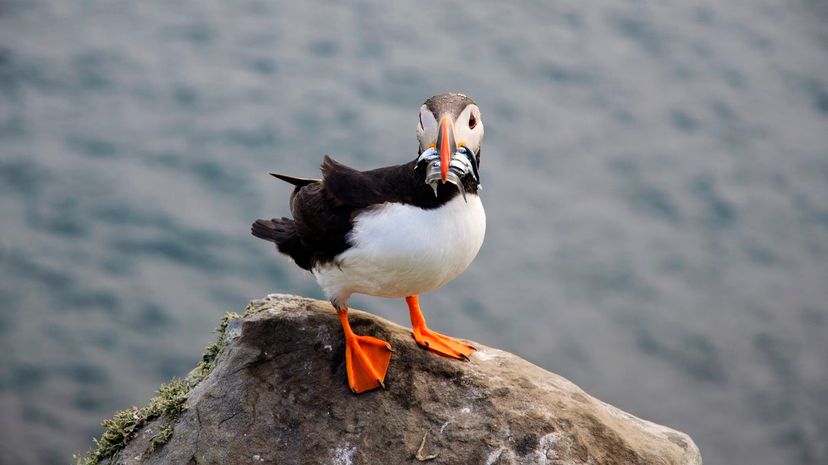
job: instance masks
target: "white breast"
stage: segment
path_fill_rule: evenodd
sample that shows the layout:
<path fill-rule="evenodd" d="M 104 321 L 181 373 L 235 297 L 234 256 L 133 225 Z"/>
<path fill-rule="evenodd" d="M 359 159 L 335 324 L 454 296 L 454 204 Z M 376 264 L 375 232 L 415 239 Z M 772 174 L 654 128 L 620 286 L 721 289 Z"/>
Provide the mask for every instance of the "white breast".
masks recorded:
<path fill-rule="evenodd" d="M 478 195 L 467 195 L 468 204 L 460 195 L 439 208 L 429 210 L 398 203 L 387 203 L 362 213 L 356 217 L 349 239 L 352 247 L 336 257 L 335 263 L 316 268 L 312 271 L 328 297 L 344 303 L 353 292 L 384 297 L 403 297 L 427 292 L 442 286 L 462 273 L 475 258 L 483 242 L 485 231 L 485 213 Z"/>

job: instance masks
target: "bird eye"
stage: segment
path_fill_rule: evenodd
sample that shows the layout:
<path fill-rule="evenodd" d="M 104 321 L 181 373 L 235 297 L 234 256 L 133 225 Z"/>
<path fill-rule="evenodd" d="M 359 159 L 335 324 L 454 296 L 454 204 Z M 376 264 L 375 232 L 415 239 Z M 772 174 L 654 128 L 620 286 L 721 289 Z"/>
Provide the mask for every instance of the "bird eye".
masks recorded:
<path fill-rule="evenodd" d="M 475 128 L 477 124 L 477 120 L 472 112 L 471 114 L 470 112 L 469 122 L 468 120 L 468 125 L 470 129 L 474 129 Z"/>
<path fill-rule="evenodd" d="M 419 116 L 419 128 L 422 130 L 424 130 L 424 127 L 422 119 L 422 113 L 420 113 Z"/>

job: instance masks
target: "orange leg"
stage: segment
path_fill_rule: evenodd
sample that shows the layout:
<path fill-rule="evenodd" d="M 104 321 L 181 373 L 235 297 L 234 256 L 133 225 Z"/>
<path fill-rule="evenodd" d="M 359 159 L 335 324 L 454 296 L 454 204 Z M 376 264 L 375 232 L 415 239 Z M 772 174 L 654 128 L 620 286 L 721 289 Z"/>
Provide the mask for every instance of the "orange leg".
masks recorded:
<path fill-rule="evenodd" d="M 420 345 L 438 354 L 464 360 L 469 360 L 469 357 L 476 349 L 472 346 L 433 331 L 427 328 L 424 318 L 420 309 L 418 295 L 405 297 L 408 305 L 413 329 L 413 335 L 416 342 Z"/>
<path fill-rule="evenodd" d="M 349 385 L 352 391 L 357 394 L 381 387 L 385 389 L 384 380 L 390 362 L 392 347 L 388 342 L 369 336 L 362 336 L 354 334 L 349 324 L 347 312 L 347 307 L 336 311 L 343 327 L 346 344 L 346 367 Z"/>

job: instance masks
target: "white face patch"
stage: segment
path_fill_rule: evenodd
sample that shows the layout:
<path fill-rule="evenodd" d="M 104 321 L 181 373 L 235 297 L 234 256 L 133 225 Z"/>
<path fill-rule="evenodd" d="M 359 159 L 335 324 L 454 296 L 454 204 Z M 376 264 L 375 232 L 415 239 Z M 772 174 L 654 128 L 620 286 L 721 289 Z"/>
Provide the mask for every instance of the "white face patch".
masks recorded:
<path fill-rule="evenodd" d="M 483 125 L 478 105 L 470 104 L 463 109 L 455 121 L 455 139 L 458 145 L 462 145 L 467 147 L 476 153 L 479 151 L 484 133 Z M 438 129 L 438 122 L 425 104 L 420 108 L 419 119 L 417 126 L 417 136 L 420 147 L 420 153 L 436 145 Z"/>
<path fill-rule="evenodd" d="M 475 104 L 470 104 L 459 115 L 455 122 L 455 139 L 458 146 L 463 145 L 467 147 L 476 153 L 479 151 L 480 146 L 484 134 L 484 130 L 479 108 Z"/>
<path fill-rule="evenodd" d="M 421 152 L 436 144 L 438 125 L 437 121 L 425 104 L 420 107 L 419 120 L 417 127 L 417 137 L 420 144 L 420 150 Z"/>

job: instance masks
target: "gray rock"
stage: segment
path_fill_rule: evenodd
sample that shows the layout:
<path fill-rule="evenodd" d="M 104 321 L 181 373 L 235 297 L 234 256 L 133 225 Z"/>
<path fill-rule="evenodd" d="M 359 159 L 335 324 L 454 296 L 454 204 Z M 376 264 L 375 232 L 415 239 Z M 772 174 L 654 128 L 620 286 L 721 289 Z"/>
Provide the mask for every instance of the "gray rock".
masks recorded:
<path fill-rule="evenodd" d="M 190 392 L 185 410 L 168 443 L 148 453 L 150 440 L 164 424 L 162 418 L 148 423 L 113 461 L 122 464 L 415 464 L 426 460 L 436 464 L 702 464 L 699 450 L 688 435 L 638 418 L 591 397 L 569 381 L 506 352 L 475 344 L 478 350 L 468 363 L 441 357 L 417 347 L 408 329 L 363 312 L 350 311 L 351 323 L 356 332 L 389 340 L 395 350 L 386 380 L 387 389 L 354 396 L 347 385 L 344 361 L 344 341 L 335 312 L 328 303 L 287 295 L 272 295 L 250 303 L 247 316 L 230 324 L 225 334 L 226 344 L 213 371 Z"/>

